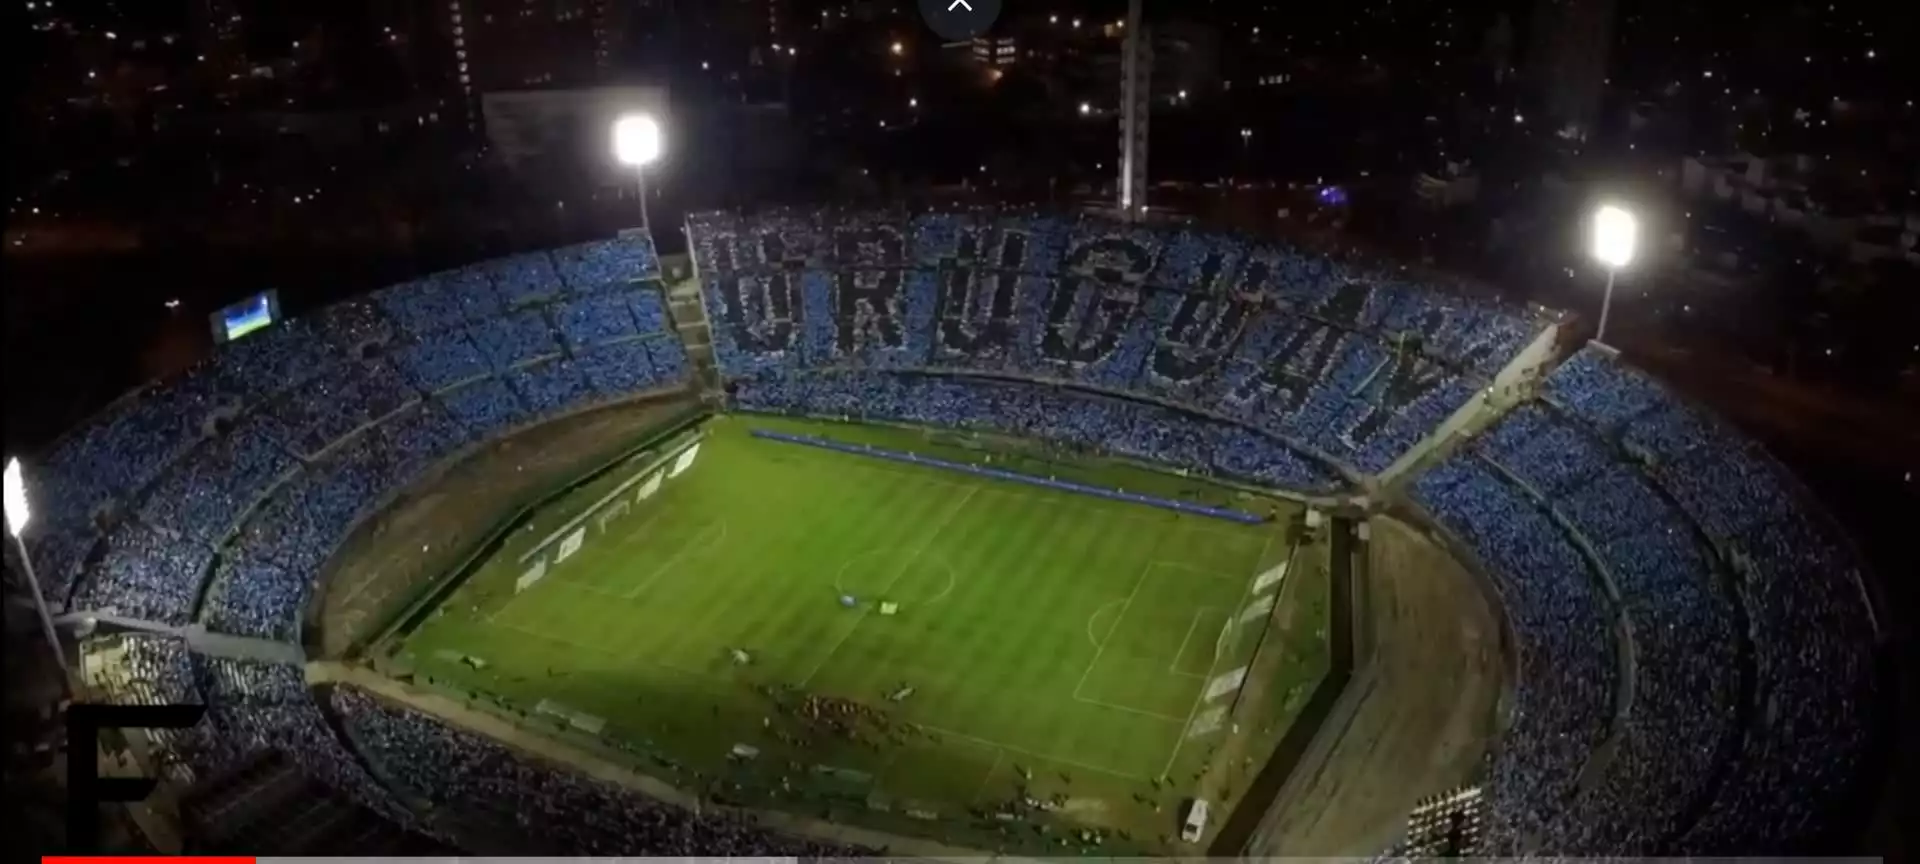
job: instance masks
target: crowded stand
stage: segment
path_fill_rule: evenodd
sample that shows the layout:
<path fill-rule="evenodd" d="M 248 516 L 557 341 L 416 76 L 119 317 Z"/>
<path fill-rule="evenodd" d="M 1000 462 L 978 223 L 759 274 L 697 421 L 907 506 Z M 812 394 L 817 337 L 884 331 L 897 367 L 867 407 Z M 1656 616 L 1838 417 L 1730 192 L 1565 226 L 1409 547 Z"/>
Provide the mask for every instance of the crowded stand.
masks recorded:
<path fill-rule="evenodd" d="M 469 431 L 442 408 L 432 402 L 421 402 L 383 421 L 373 434 L 379 435 L 379 444 L 370 444 L 389 458 L 389 477 L 411 478 L 456 452 L 469 441 Z"/>
<path fill-rule="evenodd" d="M 739 816 L 728 814 L 699 815 L 653 800 L 625 788 L 548 765 L 495 741 L 447 725 L 419 713 L 393 706 L 352 687 L 335 688 L 331 704 L 347 731 L 376 769 L 414 797 L 456 812 L 459 824 L 507 826 L 535 853 L 595 856 L 636 855 L 663 856 L 792 856 L 859 855 L 863 850 L 776 835 Z"/>
<path fill-rule="evenodd" d="M 634 316 L 628 313 L 626 298 L 616 294 L 603 294 L 595 296 L 568 300 L 557 305 L 555 321 L 559 331 L 570 347 L 578 349 L 637 335 Z"/>
<path fill-rule="evenodd" d="M 505 315 L 477 325 L 472 329 L 471 338 L 487 357 L 494 369 L 503 372 L 520 365 L 559 354 L 561 348 L 543 314 L 536 308 Z"/>
<path fill-rule="evenodd" d="M 897 421 L 960 430 L 1016 435 L 1086 452 L 1103 452 L 1239 481 L 1312 492 L 1329 492 L 1341 486 L 1341 480 L 1322 465 L 1289 449 L 1282 442 L 1236 424 L 1200 417 L 1163 406 L 1014 381 L 953 376 L 860 371 L 771 377 L 739 382 L 734 401 L 747 410 Z"/>
<path fill-rule="evenodd" d="M 391 354 L 393 363 L 413 386 L 426 393 L 437 393 L 455 385 L 491 373 L 487 359 L 463 331 L 455 329 L 429 334 L 412 343 L 400 347 Z"/>
<path fill-rule="evenodd" d="M 254 856 L 267 849 L 286 857 L 350 857 L 388 860 L 412 857 L 453 858 L 460 850 L 440 839 L 406 831 L 345 798 L 340 793 L 308 778 L 285 754 L 272 750 L 196 785 L 179 803 L 185 850 L 189 854 Z"/>
<path fill-rule="evenodd" d="M 499 378 L 485 378 L 476 380 L 441 395 L 439 400 L 452 416 L 469 429 L 476 440 L 487 438 L 533 419 L 533 415 L 512 388 Z"/>
<path fill-rule="evenodd" d="M 97 521 L 104 510 L 133 507 L 139 492 L 161 474 L 166 465 L 191 449 L 202 438 L 202 426 L 229 401 L 215 377 L 204 373 L 180 377 L 176 387 L 147 387 L 113 402 L 87 425 L 68 433 L 48 454 L 40 468 L 38 486 L 59 491 L 59 495 L 42 495 L 41 528 L 22 538 L 41 567 L 38 574 L 49 597 L 63 604 L 73 591 L 81 569 L 101 538 Z"/>
<path fill-rule="evenodd" d="M 350 357 L 362 357 L 393 341 L 396 333 L 393 323 L 383 316 L 371 300 L 357 298 L 332 304 L 320 312 L 317 320 L 320 331 L 333 348 L 341 354 Z"/>
<path fill-rule="evenodd" d="M 435 282 L 439 293 L 446 298 L 455 316 L 444 323 L 443 327 L 452 327 L 462 323 L 471 324 L 494 319 L 508 311 L 508 303 L 480 263 L 467 267 L 435 274 L 430 278 Z M 414 329 L 416 333 L 425 333 L 429 330 Z"/>
<path fill-rule="evenodd" d="M 657 382 L 667 382 L 685 380 L 691 373 L 685 345 L 678 338 L 649 338 L 643 342 Z"/>
<path fill-rule="evenodd" d="M 211 547 L 174 536 L 131 520 L 119 524 L 106 540 L 106 554 L 79 585 L 72 600 L 74 606 L 98 613 L 148 620 L 175 626 L 189 622 L 213 554 Z"/>
<path fill-rule="evenodd" d="M 665 305 L 665 293 L 656 284 L 653 288 L 626 292 L 621 295 L 625 298 L 630 312 L 637 326 L 637 333 L 661 333 L 670 332 L 672 328 Z"/>
<path fill-rule="evenodd" d="M 30 476 L 49 506 L 26 534 L 52 605 L 176 625 L 198 621 L 222 633 L 298 642 L 299 618 L 320 566 L 356 520 L 378 504 L 384 493 L 470 443 L 538 419 L 683 382 L 689 368 L 683 348 L 672 338 L 658 283 L 632 281 L 659 273 L 648 243 L 624 239 L 563 249 L 563 269 L 541 252 L 437 274 L 295 319 L 236 341 L 184 376 L 132 394 L 59 443 Z M 566 288 L 531 284 L 563 272 L 572 280 Z M 552 308 L 506 306 L 555 297 Z M 623 341 L 581 348 L 608 335 Z"/>
<path fill-rule="evenodd" d="M 305 457 L 314 456 L 348 433 L 419 398 L 419 393 L 386 363 L 378 361 L 351 361 L 340 363 L 289 392 L 255 415 L 266 432 L 292 453 Z"/>
<path fill-rule="evenodd" d="M 687 225 L 716 364 L 736 407 L 756 411 L 867 418 L 1014 435 L 1270 487 L 1332 495 L 1393 465 L 1477 396 L 1544 324 L 1528 314 L 1279 245 L 1236 236 L 991 211 L 922 214 L 791 210 L 759 215 L 699 214 Z M 1511 623 L 1521 664 L 1509 725 L 1486 769 L 1494 852 L 1602 854 L 1775 851 L 1808 836 L 1864 755 L 1863 729 L 1841 721 L 1871 696 L 1871 646 L 1857 632 L 1868 617 L 1850 548 L 1765 453 L 1611 357 L 1587 348 L 1558 366 L 1540 390 L 1461 452 L 1415 476 L 1410 494 L 1484 564 Z M 537 421 L 690 381 L 694 368 L 657 282 L 660 267 L 645 239 L 623 238 L 494 260 L 416 280 L 241 338 L 186 375 L 128 396 L 59 441 L 29 473 L 43 507 L 24 536 L 50 604 L 295 644 L 321 567 L 355 524 L 402 484 L 463 448 Z M 725 818 L 702 819 L 527 759 L 499 745 L 342 688 L 330 704 L 396 791 L 545 834 L 558 851 L 587 854 L 801 854 L 829 851 Z M 156 640 L 137 649 L 142 678 L 204 696 L 220 734 L 182 748 L 214 762 L 278 748 L 310 776 L 403 825 L 419 824 L 340 742 L 294 667 L 185 656 L 184 646 Z"/>
<path fill-rule="evenodd" d="M 301 577 L 265 559 L 230 553 L 224 557 L 214 575 L 201 612 L 202 621 L 210 630 L 232 635 L 288 642 L 297 641 L 300 618 L 308 594 Z"/>
<path fill-rule="evenodd" d="M 502 299 L 509 308 L 517 308 L 535 304 L 552 299 L 563 287 L 547 252 L 526 253 L 493 259 L 482 265 Z"/>
<path fill-rule="evenodd" d="M 647 390 L 657 385 L 664 378 L 653 366 L 645 342 L 633 340 L 602 345 L 576 353 L 577 360 L 588 384 L 598 393 L 609 396 Z"/>
<path fill-rule="evenodd" d="M 407 283 L 398 284 L 374 293 L 371 298 L 402 331 L 417 338 L 457 327 L 470 321 L 486 321 L 498 317 L 503 304 L 491 292 L 491 281 L 476 267 L 468 269 L 490 288 L 485 296 L 493 297 L 493 313 L 469 319 L 467 308 L 456 298 L 463 289 L 459 287 L 468 277 L 456 277 L 450 273 L 437 274 Z"/>
<path fill-rule="evenodd" d="M 577 363 L 569 358 L 561 357 L 543 363 L 517 368 L 505 376 L 527 405 L 537 414 L 544 415 L 556 413 L 582 400 L 590 391 Z"/>
<path fill-rule="evenodd" d="M 551 252 L 552 263 L 562 284 L 573 294 L 589 294 L 622 288 L 631 284 L 658 278 L 660 274 L 658 261 L 649 238 L 637 233 L 622 237 L 562 247 Z"/>
<path fill-rule="evenodd" d="M 1521 404 L 1477 440 L 1479 452 L 1521 480 L 1554 509 L 1595 554 L 1620 596 L 1632 649 L 1634 685 L 1622 739 L 1599 779 L 1554 821 L 1551 848 L 1564 853 L 1656 854 L 1683 829 L 1682 818 L 1707 792 L 1738 733 L 1743 641 L 1733 601 L 1708 563 L 1710 556 L 1681 512 L 1659 497 L 1626 462 L 1579 422 L 1542 403 Z"/>
<path fill-rule="evenodd" d="M 85 660 L 80 679 L 91 701 L 120 705 L 205 705 L 198 683 L 195 661 L 183 639 L 140 632 L 88 637 L 82 644 L 80 654 Z M 156 763 L 155 769 L 170 779 L 189 784 L 210 766 L 206 727 L 191 729 L 150 729 L 146 733 L 153 746 L 147 750 Z"/>
<path fill-rule="evenodd" d="M 905 232 L 840 226 L 842 212 L 828 210 L 748 218 L 713 213 L 688 220 L 721 373 L 730 378 L 758 377 L 770 372 L 855 365 L 895 369 L 933 368 L 1014 375 L 1102 390 L 1141 393 L 1234 418 L 1296 441 L 1365 473 L 1379 472 L 1459 408 L 1540 328 L 1531 318 L 1485 302 L 1418 289 L 1391 278 L 1273 245 L 1254 246 L 1238 236 L 1134 227 L 1099 220 L 946 213 L 915 217 Z M 904 238 L 911 270 L 868 269 L 888 256 L 873 250 Z"/>
<path fill-rule="evenodd" d="M 420 828 L 418 818 L 373 777 L 333 731 L 297 666 L 233 658 L 194 654 L 197 682 L 210 711 L 204 725 L 215 734 L 203 736 L 216 749 L 203 760 L 217 767 L 238 764 L 269 750 L 283 753 L 307 775 L 404 828 Z"/>
<path fill-rule="evenodd" d="M 1487 784 L 1489 850 L 1496 854 L 1559 853 L 1563 839 L 1548 832 L 1575 797 L 1577 781 L 1597 748 L 1610 732 L 1616 710 L 1618 656 L 1611 611 L 1596 577 L 1572 542 L 1525 493 L 1475 456 L 1457 456 L 1419 477 L 1413 495 L 1470 549 L 1493 579 L 1515 638 L 1519 661 L 1511 722 L 1494 755 Z"/>
<path fill-rule="evenodd" d="M 276 396 L 330 369 L 343 358 L 314 325 L 303 318 L 295 318 L 221 346 L 202 366 L 184 375 L 183 380 L 193 380 L 204 375 L 212 379 L 223 405 L 237 411 L 250 410 L 271 401 Z"/>
<path fill-rule="evenodd" d="M 1625 452 L 1706 536 L 1716 556 L 1732 572 L 1752 648 L 1754 710 L 1727 775 L 1707 812 L 1680 841 L 1680 850 L 1713 853 L 1730 849 L 1775 850 L 1815 829 L 1865 755 L 1864 726 L 1834 719 L 1860 716 L 1873 688 L 1872 647 L 1874 624 L 1854 556 L 1821 511 L 1793 489 L 1791 476 L 1760 449 L 1710 419 L 1611 356 L 1589 346 L 1563 364 L 1546 380 L 1546 399 L 1590 423 L 1600 436 Z"/>
<path fill-rule="evenodd" d="M 236 526 L 249 507 L 297 463 L 267 432 L 260 423 L 244 418 L 221 435 L 208 439 L 184 456 L 148 492 L 138 514 L 143 523 L 213 546 L 225 538 Z"/>

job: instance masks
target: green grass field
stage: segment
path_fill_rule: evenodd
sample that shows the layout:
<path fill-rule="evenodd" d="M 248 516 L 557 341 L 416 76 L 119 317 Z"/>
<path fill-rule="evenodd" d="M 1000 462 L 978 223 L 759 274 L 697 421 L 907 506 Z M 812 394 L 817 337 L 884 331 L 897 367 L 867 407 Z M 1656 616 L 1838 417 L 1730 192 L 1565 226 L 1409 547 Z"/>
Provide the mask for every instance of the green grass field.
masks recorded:
<path fill-rule="evenodd" d="M 1257 527 L 752 437 L 748 428 L 770 428 L 978 460 L 981 455 L 908 430 L 732 416 L 709 423 L 697 462 L 603 527 L 589 517 L 585 545 L 525 592 L 513 592 L 522 554 L 643 466 L 622 466 L 541 512 L 396 648 L 400 666 L 531 716 L 553 708 L 604 721 L 598 735 L 634 752 L 644 769 L 685 790 L 984 849 L 1080 851 L 1062 829 L 1097 826 L 1109 832 L 1100 852 L 1171 851 L 1183 800 L 1197 793 L 1214 800 L 1222 817 L 1325 667 L 1325 551 L 1301 546 L 1269 616 L 1247 611 L 1254 575 L 1289 558 L 1292 504 L 1246 500 L 1196 482 L 1114 465 L 1051 469 L 1086 480 L 1282 513 L 1282 519 Z M 854 701 L 874 711 L 851 736 L 803 715 L 808 696 Z M 1206 699 L 1208 684 L 1247 664 L 1261 656 L 1245 689 Z M 1029 797 L 1051 805 L 1014 822 L 977 815 Z M 753 758 L 728 758 L 736 744 L 757 749 Z"/>

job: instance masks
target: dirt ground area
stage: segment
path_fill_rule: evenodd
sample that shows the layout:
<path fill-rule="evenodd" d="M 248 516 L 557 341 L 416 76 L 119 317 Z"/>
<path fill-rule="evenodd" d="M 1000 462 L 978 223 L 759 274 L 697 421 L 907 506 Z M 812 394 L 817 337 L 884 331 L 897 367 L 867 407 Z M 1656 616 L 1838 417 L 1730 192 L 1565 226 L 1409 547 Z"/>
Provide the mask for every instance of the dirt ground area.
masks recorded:
<path fill-rule="evenodd" d="M 504 518 L 559 486 L 600 467 L 694 405 L 692 397 L 675 393 L 597 408 L 493 441 L 415 480 L 375 516 L 360 523 L 322 570 L 317 607 L 309 608 L 308 649 L 323 658 L 339 658 L 383 626 L 437 579 L 459 566 Z"/>
<path fill-rule="evenodd" d="M 1442 547 L 1413 526 L 1391 518 L 1374 517 L 1365 558 L 1355 570 L 1356 672 L 1334 713 L 1288 783 L 1255 844 L 1259 854 L 1295 856 L 1373 855 L 1395 841 L 1404 828 L 1405 815 L 1418 801 L 1473 779 L 1493 735 L 1505 676 L 1500 627 L 1484 592 L 1473 576 Z"/>

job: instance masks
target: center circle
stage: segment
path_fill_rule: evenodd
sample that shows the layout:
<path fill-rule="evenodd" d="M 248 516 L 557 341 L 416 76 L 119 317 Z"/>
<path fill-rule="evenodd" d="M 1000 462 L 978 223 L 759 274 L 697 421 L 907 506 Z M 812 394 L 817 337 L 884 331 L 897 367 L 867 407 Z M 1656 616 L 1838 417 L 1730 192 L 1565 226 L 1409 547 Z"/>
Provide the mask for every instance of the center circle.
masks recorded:
<path fill-rule="evenodd" d="M 892 602 L 907 608 L 926 606 L 943 600 L 955 587 L 955 575 L 950 564 L 936 553 L 904 547 L 884 547 L 857 554 L 843 563 L 833 577 L 833 587 L 837 597 L 851 596 L 862 605 Z"/>

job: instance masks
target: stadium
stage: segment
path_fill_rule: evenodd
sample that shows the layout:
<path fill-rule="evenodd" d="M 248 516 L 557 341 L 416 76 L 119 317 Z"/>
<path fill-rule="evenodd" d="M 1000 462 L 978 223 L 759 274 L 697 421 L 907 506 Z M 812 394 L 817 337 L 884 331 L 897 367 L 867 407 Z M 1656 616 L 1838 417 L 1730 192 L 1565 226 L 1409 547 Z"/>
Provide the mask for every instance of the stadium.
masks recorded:
<path fill-rule="evenodd" d="M 304 849 L 381 823 L 458 850 L 600 854 L 1378 854 L 1428 850 L 1433 819 L 1484 854 L 1737 854 L 1809 849 L 1845 805 L 1866 758 L 1879 633 L 1848 537 L 1763 448 L 1583 337 L 1576 322 L 1377 266 L 1238 235 L 1010 210 L 916 212 L 819 209 L 689 217 L 689 262 L 664 267 L 646 233 L 485 261 L 304 314 L 237 339 L 193 371 L 126 396 L 26 464 L 33 518 L 22 536 L 53 618 L 84 633 L 77 666 L 87 699 L 209 707 L 198 729 L 117 736 L 108 746 L 187 788 L 217 787 Z M 323 820 L 282 790 L 302 783 L 338 806 Z"/>

